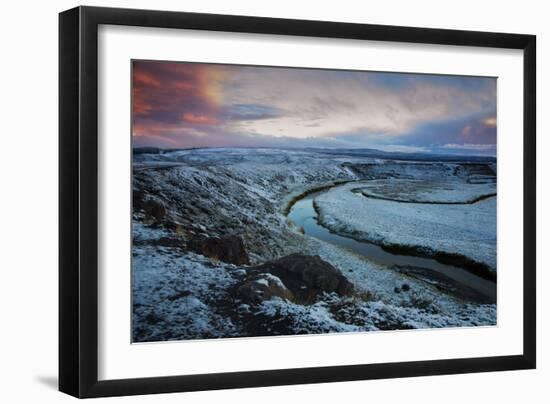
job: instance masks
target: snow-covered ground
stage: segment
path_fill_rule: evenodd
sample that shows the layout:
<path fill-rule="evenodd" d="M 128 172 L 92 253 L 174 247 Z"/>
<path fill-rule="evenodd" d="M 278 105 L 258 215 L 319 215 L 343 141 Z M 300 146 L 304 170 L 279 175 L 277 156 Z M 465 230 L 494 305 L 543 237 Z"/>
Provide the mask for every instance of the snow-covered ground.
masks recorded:
<path fill-rule="evenodd" d="M 440 192 L 441 188 L 436 188 L 433 196 L 428 192 L 425 184 L 421 193 L 414 198 L 436 200 L 441 203 L 411 203 L 366 197 L 362 193 L 352 192 L 358 185 L 352 183 L 332 188 L 315 199 L 321 224 L 338 233 L 351 235 L 356 239 L 370 241 L 381 245 L 394 246 L 392 245 L 419 247 L 432 251 L 437 251 L 462 255 L 487 265 L 496 272 L 496 198 L 492 197 L 470 204 L 442 204 L 441 200 L 454 202 L 458 200 L 476 198 L 479 194 L 478 190 Z M 477 185 L 447 183 L 449 187 L 477 187 Z"/>
<path fill-rule="evenodd" d="M 212 309 L 219 306 L 219 302 L 226 298 L 228 289 L 235 283 L 239 270 L 232 265 L 225 265 L 219 262 L 214 264 L 204 257 L 191 253 L 186 253 L 174 247 L 164 247 L 156 245 L 155 241 L 167 234 L 160 230 L 146 230 L 140 223 L 134 223 L 133 272 L 133 333 L 134 341 L 152 341 L 194 338 L 211 338 L 237 335 L 235 327 L 228 317 Z"/>
<path fill-rule="evenodd" d="M 393 179 L 389 182 L 386 178 L 381 180 L 371 180 L 357 185 L 353 192 L 360 193 L 367 197 L 387 200 L 399 202 L 418 203 L 441 204 L 471 204 L 496 195 L 496 184 L 491 182 L 485 183 L 476 183 L 472 184 L 450 179 L 436 179 L 432 180 L 420 179 Z"/>
<path fill-rule="evenodd" d="M 399 202 L 365 197 L 368 192 L 391 199 L 409 197 L 424 202 L 467 201 L 494 191 L 494 177 L 484 164 L 395 162 L 356 155 L 332 155 L 309 150 L 243 149 L 196 149 L 134 156 L 133 281 L 133 341 L 138 342 L 168 340 L 307 333 L 346 332 L 458 326 L 492 325 L 496 324 L 496 305 L 473 303 L 441 290 L 432 284 L 381 265 L 336 246 L 300 233 L 285 217 L 288 202 L 309 190 L 329 184 L 350 182 L 330 189 L 317 198 L 323 222 L 338 232 L 359 234 L 369 238 L 457 252 L 495 267 L 495 198 L 471 204 L 457 205 Z M 350 297 L 325 292 L 311 305 L 300 304 L 276 297 L 256 303 L 243 301 L 235 292 L 258 265 L 294 253 L 319 256 L 339 270 L 356 288 Z M 242 237 L 251 265 L 233 265 L 189 250 L 189 241 L 197 237 L 221 237 L 235 235 Z"/>

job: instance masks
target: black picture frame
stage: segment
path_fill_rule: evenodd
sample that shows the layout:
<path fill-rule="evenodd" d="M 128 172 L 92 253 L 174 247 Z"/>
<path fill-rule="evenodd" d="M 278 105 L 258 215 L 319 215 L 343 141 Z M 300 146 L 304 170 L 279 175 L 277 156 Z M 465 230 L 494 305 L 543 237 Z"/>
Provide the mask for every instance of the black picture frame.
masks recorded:
<path fill-rule="evenodd" d="M 283 385 L 495 371 L 535 368 L 536 364 L 536 148 L 536 37 L 532 35 L 463 31 L 286 19 L 91 7 L 77 7 L 59 14 L 59 299 L 59 387 L 61 391 L 80 398 Z M 523 50 L 524 68 L 523 112 L 524 126 L 524 197 L 523 326 L 523 355 L 489 357 L 273 370 L 98 381 L 98 153 L 98 28 L 100 24 L 201 30 L 382 41 L 518 49 Z"/>

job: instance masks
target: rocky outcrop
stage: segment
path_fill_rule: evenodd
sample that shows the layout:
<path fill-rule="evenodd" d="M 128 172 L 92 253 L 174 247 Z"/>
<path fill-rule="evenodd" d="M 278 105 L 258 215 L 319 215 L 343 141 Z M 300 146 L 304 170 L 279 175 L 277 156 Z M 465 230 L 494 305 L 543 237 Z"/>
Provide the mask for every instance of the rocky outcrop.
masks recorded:
<path fill-rule="evenodd" d="M 294 297 L 292 293 L 282 282 L 278 277 L 267 273 L 261 273 L 247 278 L 241 286 L 239 286 L 236 292 L 238 297 L 242 300 L 248 303 L 260 303 L 265 300 L 269 300 L 274 297 L 278 297 L 284 300 L 292 301 Z"/>
<path fill-rule="evenodd" d="M 167 211 L 164 203 L 142 192 L 138 191 L 133 191 L 133 211 L 143 211 L 145 215 L 152 218 L 157 222 L 161 222 L 166 217 Z"/>
<path fill-rule="evenodd" d="M 236 265 L 249 265 L 249 258 L 243 241 L 241 237 L 233 235 L 229 236 L 219 237 L 209 237 L 197 236 L 188 241 L 187 245 L 188 249 L 205 256 Z"/>
<path fill-rule="evenodd" d="M 300 304 L 312 304 L 324 293 L 335 293 L 341 296 L 348 296 L 354 293 L 354 285 L 345 278 L 340 271 L 329 263 L 323 260 L 318 256 L 314 256 L 298 254 L 292 254 L 274 261 L 271 261 L 249 270 L 255 276 L 265 276 L 270 275 L 281 281 L 283 286 L 292 294 L 290 295 L 286 294 L 284 298 Z M 265 294 L 266 300 L 278 294 L 274 293 L 271 296 L 267 293 Z M 257 278 L 246 279 L 244 286 L 248 281 L 252 281 Z M 267 287 L 272 287 L 269 281 Z"/>

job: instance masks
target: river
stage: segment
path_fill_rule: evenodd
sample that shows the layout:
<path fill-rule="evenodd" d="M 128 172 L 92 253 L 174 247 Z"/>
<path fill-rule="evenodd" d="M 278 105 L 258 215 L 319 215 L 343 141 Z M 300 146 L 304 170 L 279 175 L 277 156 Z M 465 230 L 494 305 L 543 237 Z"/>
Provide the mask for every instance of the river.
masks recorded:
<path fill-rule="evenodd" d="M 396 254 L 386 251 L 376 244 L 356 240 L 352 238 L 339 235 L 318 224 L 317 215 L 313 206 L 314 198 L 328 189 L 320 191 L 310 194 L 295 202 L 289 210 L 288 217 L 295 225 L 302 228 L 305 234 L 340 247 L 357 254 L 361 255 L 374 262 L 389 267 L 413 267 L 419 269 L 425 269 L 423 277 L 430 277 L 430 273 L 443 275 L 443 279 L 448 278 L 457 286 L 474 293 L 476 300 L 496 303 L 496 283 L 480 277 L 462 268 L 450 265 L 443 264 L 433 259 L 415 256 Z"/>

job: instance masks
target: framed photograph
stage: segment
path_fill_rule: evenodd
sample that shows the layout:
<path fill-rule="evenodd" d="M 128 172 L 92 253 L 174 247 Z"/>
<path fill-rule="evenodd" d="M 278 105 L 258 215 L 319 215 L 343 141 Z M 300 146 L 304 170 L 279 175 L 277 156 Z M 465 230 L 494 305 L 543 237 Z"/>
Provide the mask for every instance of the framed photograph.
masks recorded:
<path fill-rule="evenodd" d="M 59 390 L 79 398 L 478 372 L 536 368 L 535 286 L 535 204 L 536 36 L 528 35 L 156 11 L 80 7 L 60 13 L 60 259 Z"/>

